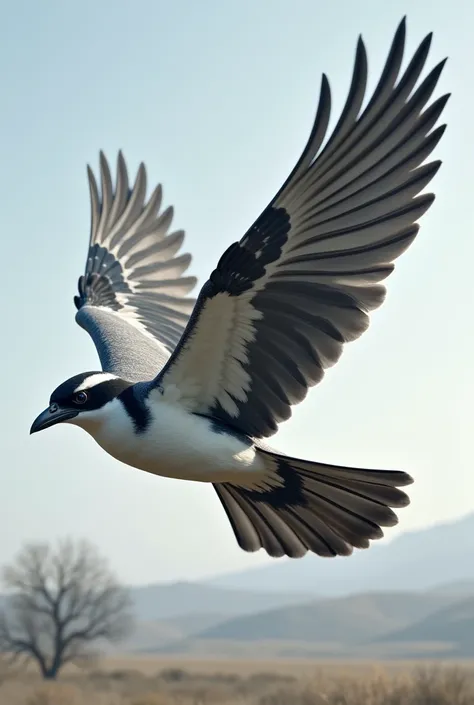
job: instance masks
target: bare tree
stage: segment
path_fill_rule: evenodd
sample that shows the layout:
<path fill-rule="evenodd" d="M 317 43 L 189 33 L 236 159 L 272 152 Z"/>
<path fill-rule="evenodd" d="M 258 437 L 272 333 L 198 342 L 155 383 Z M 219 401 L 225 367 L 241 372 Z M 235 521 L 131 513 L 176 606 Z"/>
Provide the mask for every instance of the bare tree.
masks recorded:
<path fill-rule="evenodd" d="M 55 679 L 59 671 L 66 663 L 81 660 L 89 656 L 92 643 L 103 640 L 116 641 L 127 634 L 131 626 L 130 601 L 127 591 L 122 588 L 94 547 L 86 542 L 73 542 L 69 540 L 60 543 L 56 550 L 45 544 L 27 545 L 19 554 L 12 564 L 3 569 L 3 581 L 8 593 L 5 609 L 0 614 L 0 651 L 13 660 L 24 658 L 35 661 L 45 679 Z"/>

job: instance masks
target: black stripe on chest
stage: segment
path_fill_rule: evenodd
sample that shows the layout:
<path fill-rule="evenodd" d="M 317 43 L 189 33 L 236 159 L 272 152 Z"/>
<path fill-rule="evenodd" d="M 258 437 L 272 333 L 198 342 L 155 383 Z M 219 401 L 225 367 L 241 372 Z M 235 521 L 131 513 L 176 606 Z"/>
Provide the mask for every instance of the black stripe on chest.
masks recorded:
<path fill-rule="evenodd" d="M 143 401 L 138 398 L 134 390 L 134 386 L 132 385 L 122 392 L 117 398 L 122 404 L 127 414 L 133 423 L 136 434 L 142 434 L 146 432 L 151 422 L 151 412 Z"/>

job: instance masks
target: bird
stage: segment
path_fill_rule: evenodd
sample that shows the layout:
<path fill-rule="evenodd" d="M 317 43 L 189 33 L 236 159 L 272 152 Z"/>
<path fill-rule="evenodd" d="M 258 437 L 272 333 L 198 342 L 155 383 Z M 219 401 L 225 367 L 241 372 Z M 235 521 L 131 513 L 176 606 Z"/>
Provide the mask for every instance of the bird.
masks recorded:
<path fill-rule="evenodd" d="M 367 96 L 368 60 L 364 39 L 359 34 L 348 95 L 333 131 L 328 130 L 331 114 L 331 90 L 326 74 L 322 75 L 315 118 L 306 146 L 281 188 L 241 238 L 226 249 L 195 298 L 190 295 L 198 281 L 188 273 L 192 255 L 180 253 L 185 232 L 172 229 L 173 207 L 164 207 L 161 184 L 147 197 L 147 172 L 142 161 L 132 185 L 122 151 L 118 152 L 115 182 L 105 155 L 100 151 L 99 179 L 88 165 L 91 212 L 90 241 L 84 274 L 79 278 L 75 320 L 93 339 L 102 369 L 80 373 L 60 384 L 52 393 L 48 407 L 32 422 L 31 434 L 64 422 L 83 428 L 108 455 L 127 465 L 158 476 L 212 484 L 240 549 L 249 553 L 262 549 L 271 557 L 300 558 L 308 553 L 323 557 L 348 556 L 356 549 L 366 549 L 399 521 L 397 510 L 411 503 L 405 489 L 414 479 L 404 471 L 346 467 L 293 457 L 275 449 L 267 441 L 340 357 L 346 343 L 358 339 L 368 327 L 370 313 L 382 305 L 386 292 L 384 281 L 394 270 L 394 261 L 412 244 L 419 230 L 418 220 L 432 205 L 435 195 L 423 191 L 439 170 L 441 160 L 426 162 L 445 132 L 446 124 L 436 125 L 451 94 L 431 99 L 447 59 L 440 61 L 421 79 L 432 41 L 432 32 L 423 38 L 402 71 L 406 40 L 406 20 L 404 16 L 393 35 L 385 64 L 373 92 Z"/>

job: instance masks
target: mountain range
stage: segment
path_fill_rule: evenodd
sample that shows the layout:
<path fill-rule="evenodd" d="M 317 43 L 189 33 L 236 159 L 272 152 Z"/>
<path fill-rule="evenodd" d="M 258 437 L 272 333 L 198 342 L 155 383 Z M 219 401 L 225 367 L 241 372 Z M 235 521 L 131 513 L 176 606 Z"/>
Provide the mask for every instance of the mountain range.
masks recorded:
<path fill-rule="evenodd" d="M 136 618 L 140 620 L 153 620 L 178 618 L 182 619 L 187 615 L 219 614 L 228 615 L 236 615 L 247 614 L 292 604 L 299 603 L 304 599 L 311 599 L 312 593 L 303 596 L 299 593 L 269 592 L 224 588 L 198 583 L 177 582 L 166 584 L 161 584 L 132 588 L 131 592 Z"/>
<path fill-rule="evenodd" d="M 435 652 L 444 655 L 474 655 L 474 563 L 470 558 L 474 553 L 474 514 L 454 522 L 402 535 L 389 543 L 372 546 L 370 550 L 356 552 L 351 558 L 327 559 L 308 557 L 299 561 L 279 561 L 266 567 L 225 576 L 203 583 L 172 583 L 131 589 L 137 620 L 134 636 L 122 645 L 122 650 L 224 655 L 300 656 L 379 657 L 421 657 Z"/>
<path fill-rule="evenodd" d="M 323 598 L 252 613 L 228 616 L 222 613 L 188 613 L 180 617 L 138 623 L 135 633 L 122 650 L 218 656 L 273 657 L 320 656 L 338 658 L 403 658 L 431 656 L 435 653 L 444 657 L 474 655 L 474 582 L 441 586 L 429 591 L 370 592 L 335 598 Z"/>

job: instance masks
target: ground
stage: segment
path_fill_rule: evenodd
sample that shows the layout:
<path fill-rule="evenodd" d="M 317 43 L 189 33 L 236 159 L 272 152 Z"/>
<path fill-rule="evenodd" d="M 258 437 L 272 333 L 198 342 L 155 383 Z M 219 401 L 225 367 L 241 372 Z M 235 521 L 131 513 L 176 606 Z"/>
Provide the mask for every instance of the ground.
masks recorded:
<path fill-rule="evenodd" d="M 172 659 L 156 658 L 124 658 L 97 662 L 94 668 L 82 671 L 69 668 L 56 683 L 44 684 L 32 671 L 4 674 L 0 686 L 0 705 L 472 705 L 474 701 L 474 662 L 443 664 L 386 663 L 356 662 L 275 661 L 183 660 L 177 657 Z"/>

